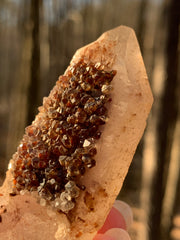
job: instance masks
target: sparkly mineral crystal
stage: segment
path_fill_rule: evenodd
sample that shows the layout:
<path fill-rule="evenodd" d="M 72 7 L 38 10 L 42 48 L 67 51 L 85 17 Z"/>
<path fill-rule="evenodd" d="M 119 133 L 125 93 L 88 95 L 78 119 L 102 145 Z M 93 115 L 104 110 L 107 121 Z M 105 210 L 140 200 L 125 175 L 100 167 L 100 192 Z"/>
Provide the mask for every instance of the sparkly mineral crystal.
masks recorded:
<path fill-rule="evenodd" d="M 110 84 L 115 75 L 116 71 L 106 71 L 102 70 L 103 66 L 99 64 L 85 63 L 82 58 L 77 63 L 72 65 L 64 75 L 59 77 L 55 87 L 51 92 L 49 97 L 44 99 L 43 106 L 39 108 L 40 113 L 32 124 L 26 128 L 26 132 L 18 148 L 17 152 L 13 157 L 13 174 L 14 190 L 17 194 L 26 191 L 32 192 L 37 191 L 41 199 L 39 203 L 43 206 L 49 203 L 59 210 L 67 212 L 73 209 L 75 205 L 76 199 L 79 195 L 80 188 L 79 180 L 85 173 L 89 169 L 96 165 L 95 156 L 97 152 L 95 145 L 101 134 L 99 127 L 105 123 L 107 118 L 107 114 L 106 104 L 109 100 L 109 89 L 112 89 Z"/>

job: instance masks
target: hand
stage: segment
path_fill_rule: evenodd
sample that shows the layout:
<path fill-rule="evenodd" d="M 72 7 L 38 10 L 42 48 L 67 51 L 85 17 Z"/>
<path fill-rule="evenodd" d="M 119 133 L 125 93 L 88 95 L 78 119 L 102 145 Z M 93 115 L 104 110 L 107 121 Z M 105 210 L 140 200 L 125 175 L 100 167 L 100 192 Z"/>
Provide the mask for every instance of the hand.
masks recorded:
<path fill-rule="evenodd" d="M 117 200 L 116 200 L 108 216 L 107 217 L 105 222 L 103 226 L 98 232 L 98 233 L 94 238 L 93 240 L 130 240 L 130 237 L 126 230 L 128 230 L 128 229 L 132 223 L 133 219 L 132 211 L 131 210 L 129 206 L 125 203 L 121 201 Z"/>

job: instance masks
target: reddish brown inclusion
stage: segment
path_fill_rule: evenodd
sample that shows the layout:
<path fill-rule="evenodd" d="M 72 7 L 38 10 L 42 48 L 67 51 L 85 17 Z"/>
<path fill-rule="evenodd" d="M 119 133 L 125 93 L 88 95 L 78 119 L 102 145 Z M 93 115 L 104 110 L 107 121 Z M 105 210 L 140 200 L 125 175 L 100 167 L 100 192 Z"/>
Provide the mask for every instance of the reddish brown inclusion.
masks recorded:
<path fill-rule="evenodd" d="M 59 79 L 50 94 L 48 98 L 44 98 L 43 106 L 39 108 L 40 113 L 36 117 L 35 121 L 31 125 L 26 128 L 25 134 L 16 152 L 13 157 L 14 163 L 13 175 L 14 177 L 14 186 L 17 192 L 24 190 L 33 191 L 37 190 L 39 195 L 49 201 L 59 197 L 64 188 L 65 184 L 70 180 L 74 181 L 79 188 L 84 189 L 84 186 L 80 186 L 78 182 L 79 178 L 90 168 L 94 167 L 96 163 L 94 157 L 97 152 L 95 145 L 96 141 L 100 138 L 101 134 L 99 126 L 106 123 L 107 113 L 106 104 L 110 99 L 109 92 L 103 93 L 101 89 L 107 89 L 116 73 L 115 71 L 106 71 L 102 70 L 102 66 L 92 64 L 88 64 L 81 60 L 76 64 L 71 66 L 68 70 L 65 75 L 59 77 Z M 85 140 L 88 140 L 88 145 L 84 147 Z"/>

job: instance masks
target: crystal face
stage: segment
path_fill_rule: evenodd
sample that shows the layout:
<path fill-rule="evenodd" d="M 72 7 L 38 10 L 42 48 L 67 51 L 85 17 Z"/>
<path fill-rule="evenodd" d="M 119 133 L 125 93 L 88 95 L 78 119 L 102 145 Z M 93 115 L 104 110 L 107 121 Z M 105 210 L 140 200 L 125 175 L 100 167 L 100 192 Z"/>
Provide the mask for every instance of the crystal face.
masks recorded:
<path fill-rule="evenodd" d="M 111 82 L 117 71 L 104 71 L 102 65 L 98 63 L 94 64 L 87 64 L 81 59 L 77 64 L 71 65 L 63 76 L 60 76 L 58 81 L 48 97 L 44 98 L 43 105 L 39 109 L 39 113 L 32 124 L 26 128 L 25 133 L 16 153 L 13 156 L 12 165 L 14 189 L 17 194 L 26 191 L 32 192 L 36 190 L 40 198 L 40 204 L 44 205 L 49 204 L 55 208 L 66 213 L 74 208 L 76 201 L 81 191 L 85 190 L 85 186 L 79 184 L 79 179 L 91 168 L 96 165 L 95 156 L 97 152 L 96 147 L 96 143 L 101 135 L 100 126 L 106 123 L 108 118 L 107 114 L 106 103 L 111 101 L 110 94 L 112 89 Z"/>

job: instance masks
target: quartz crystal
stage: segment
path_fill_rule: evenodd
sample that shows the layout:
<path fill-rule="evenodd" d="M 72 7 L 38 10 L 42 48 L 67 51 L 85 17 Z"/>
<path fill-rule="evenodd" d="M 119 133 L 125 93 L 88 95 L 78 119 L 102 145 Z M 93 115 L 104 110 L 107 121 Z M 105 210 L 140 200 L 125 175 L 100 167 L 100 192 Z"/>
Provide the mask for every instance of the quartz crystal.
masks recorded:
<path fill-rule="evenodd" d="M 124 26 L 120 26 L 103 34 L 98 40 L 78 50 L 75 54 L 65 74 L 60 77 L 49 96 L 43 100 L 43 106 L 39 107 L 39 112 L 31 126 L 27 127 L 25 134 L 10 162 L 6 179 L 0 191 L 0 240 L 7 240 L 92 240 L 103 224 L 121 188 L 136 149 L 145 129 L 148 115 L 152 105 L 153 99 L 138 43 L 133 30 Z"/>

